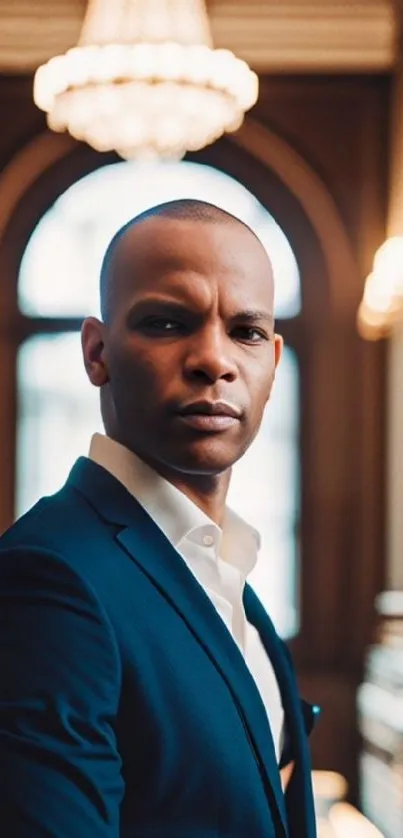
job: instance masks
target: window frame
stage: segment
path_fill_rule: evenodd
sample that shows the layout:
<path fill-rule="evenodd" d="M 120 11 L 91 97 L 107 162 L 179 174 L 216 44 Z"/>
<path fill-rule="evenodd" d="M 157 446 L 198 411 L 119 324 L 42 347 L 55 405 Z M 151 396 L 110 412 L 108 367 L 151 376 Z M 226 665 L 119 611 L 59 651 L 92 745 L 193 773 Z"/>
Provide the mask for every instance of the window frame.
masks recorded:
<path fill-rule="evenodd" d="M 298 355 L 300 368 L 300 432 L 302 499 L 300 604 L 301 608 L 301 633 L 290 643 L 298 669 L 310 685 L 311 673 L 325 669 L 355 672 L 361 660 L 363 644 L 371 624 L 374 595 L 383 587 L 383 548 L 384 498 L 382 494 L 384 455 L 383 437 L 384 347 L 358 343 L 354 323 L 360 292 L 359 282 L 354 278 L 356 291 L 345 290 L 352 273 L 340 276 L 339 286 L 331 286 L 334 252 L 333 218 L 324 226 L 322 216 L 315 221 L 315 208 L 309 193 L 309 169 L 304 173 L 308 212 L 304 208 L 304 192 L 299 182 L 296 196 L 289 187 L 284 179 L 263 164 L 265 131 L 260 125 L 256 137 L 256 155 L 242 147 L 242 131 L 239 138 L 226 138 L 189 159 L 215 166 L 243 183 L 272 214 L 288 238 L 298 262 L 302 287 L 302 310 L 300 316 L 281 323 L 281 332 Z M 2 380 L 4 409 L 0 413 L 0 462 L 3 478 L 0 490 L 0 531 L 8 526 L 13 518 L 17 400 L 15 370 L 19 343 L 39 329 L 47 332 L 78 329 L 80 319 L 27 318 L 17 310 L 17 286 L 20 257 L 37 222 L 57 197 L 74 182 L 100 166 L 117 160 L 113 154 L 102 156 L 63 137 L 45 135 L 49 162 L 37 178 L 28 178 L 3 233 L 0 251 L 0 272 L 9 278 L 0 291 L 0 375 Z M 341 497 L 347 477 L 355 516 L 351 521 L 349 544 L 340 544 Z M 336 412 L 342 428 L 335 441 L 329 437 L 330 414 L 325 401 L 334 398 L 344 411 Z M 347 429 L 353 435 L 356 466 L 351 473 L 350 463 L 343 463 Z M 360 417 L 376 414 L 378 421 L 361 432 Z M 346 627 L 355 619 L 361 626 L 346 643 Z M 343 609 L 346 572 L 352 585 L 347 604 Z M 273 149 L 287 158 L 287 145 L 276 142 Z M 349 573 L 346 563 L 353 554 L 357 565 L 354 574 Z M 331 371 L 330 380 L 337 383 L 336 393 L 331 391 L 326 363 Z M 338 229 L 338 240 L 348 252 L 347 234 L 342 240 Z M 351 266 L 355 263 L 352 255 L 341 258 Z M 339 619 L 340 609 L 347 616 L 342 626 Z M 350 380 L 345 377 L 346 362 L 351 373 Z M 59 156 L 51 150 L 61 143 Z M 340 299 L 335 309 L 334 296 L 338 292 Z M 339 558 L 340 548 L 344 551 L 342 565 Z M 301 167 L 293 150 L 293 161 Z"/>
<path fill-rule="evenodd" d="M 83 316 L 72 316 L 42 315 L 36 312 L 32 314 L 23 309 L 18 309 L 20 318 L 23 325 L 24 333 L 24 337 L 22 341 L 19 345 L 19 351 L 23 344 L 32 338 L 50 335 L 59 335 L 78 332 L 81 327 Z M 300 316 L 300 310 L 295 313 L 292 313 L 288 316 L 280 316 L 277 320 L 278 331 L 283 332 L 282 326 L 290 323 Z M 300 453 L 299 436 L 298 434 L 297 443 L 298 471 L 300 471 Z M 298 383 L 299 381 L 299 366 L 297 354 L 291 345 L 286 342 L 286 346 L 296 355 L 298 366 Z M 298 519 L 294 531 L 294 538 L 297 539 L 296 533 L 300 532 L 300 524 Z M 296 600 L 295 604 L 297 615 L 297 625 L 299 622 L 299 602 Z M 300 278 L 298 271 L 299 285 L 299 293 L 301 294 Z M 298 385 L 297 399 L 299 400 L 300 390 Z M 300 481 L 298 481 L 298 496 L 300 493 Z M 46 218 L 46 214 L 40 220 L 40 224 Z M 26 260 L 26 250 L 23 255 L 22 259 Z M 226 177 L 230 177 L 224 172 L 219 172 Z M 298 497 L 298 507 L 300 507 L 300 497 Z M 79 202 L 79 194 L 75 199 Z M 211 166 L 209 166 L 209 176 L 211 171 Z M 298 427 L 299 425 L 299 410 L 298 412 Z M 295 543 L 296 551 L 297 556 L 297 543 Z M 200 162 L 197 167 L 201 168 Z M 208 194 L 205 199 L 209 200 Z M 18 454 L 18 450 L 16 450 L 16 457 Z M 18 471 L 16 468 L 16 473 L 18 476 Z M 16 514 L 20 514 L 17 509 Z M 212 198 L 214 201 L 214 194 Z"/>

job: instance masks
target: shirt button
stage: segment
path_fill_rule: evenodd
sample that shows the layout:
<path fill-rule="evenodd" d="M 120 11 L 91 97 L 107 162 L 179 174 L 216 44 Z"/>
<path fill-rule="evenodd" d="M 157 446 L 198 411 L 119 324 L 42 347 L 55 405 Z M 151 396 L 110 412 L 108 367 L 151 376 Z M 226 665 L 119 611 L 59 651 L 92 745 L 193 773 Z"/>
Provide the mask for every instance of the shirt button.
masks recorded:
<path fill-rule="evenodd" d="M 213 536 L 209 535 L 204 535 L 202 539 L 204 545 L 210 547 L 214 544 L 214 540 Z"/>

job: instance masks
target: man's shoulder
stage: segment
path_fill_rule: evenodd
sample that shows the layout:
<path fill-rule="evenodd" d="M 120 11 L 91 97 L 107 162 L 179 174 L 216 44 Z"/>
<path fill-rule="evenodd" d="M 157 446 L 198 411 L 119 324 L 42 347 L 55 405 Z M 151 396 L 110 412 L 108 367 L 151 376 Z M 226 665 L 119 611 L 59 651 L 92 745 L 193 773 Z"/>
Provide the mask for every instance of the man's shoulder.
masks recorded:
<path fill-rule="evenodd" d="M 9 574 L 11 568 L 20 568 L 19 572 L 29 578 L 34 569 L 36 577 L 52 575 L 56 580 L 61 576 L 66 579 L 76 579 L 87 588 L 89 586 L 103 602 L 110 598 L 111 585 L 110 581 L 114 565 L 114 539 L 105 527 L 105 523 L 84 496 L 71 485 L 68 481 L 62 489 L 54 495 L 42 498 L 28 511 L 22 516 L 0 537 L 0 576 Z"/>
<path fill-rule="evenodd" d="M 65 547 L 69 540 L 76 537 L 83 529 L 90 513 L 89 509 L 82 496 L 66 484 L 55 494 L 40 498 L 34 506 L 18 518 L 0 537 L 0 552 L 18 549 L 43 549 L 56 551 Z"/>

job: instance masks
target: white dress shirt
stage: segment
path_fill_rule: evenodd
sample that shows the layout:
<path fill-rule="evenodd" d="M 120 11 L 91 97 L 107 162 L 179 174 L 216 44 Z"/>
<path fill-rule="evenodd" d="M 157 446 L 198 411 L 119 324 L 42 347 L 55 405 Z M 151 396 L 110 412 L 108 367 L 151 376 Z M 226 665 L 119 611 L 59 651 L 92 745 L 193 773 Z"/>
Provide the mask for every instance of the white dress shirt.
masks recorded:
<path fill-rule="evenodd" d="M 242 653 L 259 691 L 267 713 L 278 760 L 281 750 L 284 716 L 278 684 L 271 664 L 257 631 L 246 619 L 243 603 L 243 592 L 246 579 L 257 562 L 260 538 L 258 533 L 240 517 L 227 507 L 222 530 L 206 514 L 183 493 L 149 467 L 128 449 L 106 436 L 95 434 L 91 442 L 89 457 L 115 477 L 137 500 L 164 533 L 185 561 L 189 569 L 210 599 Z"/>

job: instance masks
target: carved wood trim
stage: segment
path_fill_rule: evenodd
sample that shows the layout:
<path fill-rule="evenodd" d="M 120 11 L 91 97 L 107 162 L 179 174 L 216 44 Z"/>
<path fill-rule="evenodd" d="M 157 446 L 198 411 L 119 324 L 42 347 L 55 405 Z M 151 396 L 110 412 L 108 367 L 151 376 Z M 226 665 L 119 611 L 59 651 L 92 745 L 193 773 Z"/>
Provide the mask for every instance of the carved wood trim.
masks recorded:
<path fill-rule="evenodd" d="M 228 48 L 247 61 L 259 72 L 376 72 L 389 71 L 396 61 L 396 13 L 393 0 L 270 0 L 260 2 L 245 0 L 209 0 L 208 7 L 214 44 L 218 47 Z M 77 41 L 86 5 L 85 0 L 37 0 L 33 3 L 28 0 L 2 0 L 0 7 L 0 72 L 30 73 L 41 63 L 75 45 Z"/>

